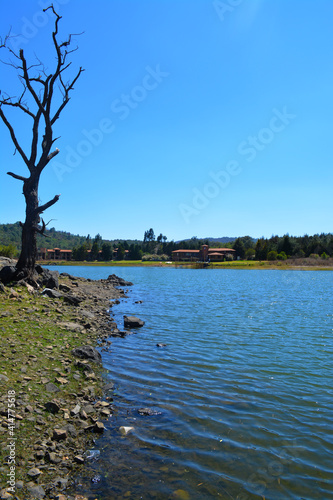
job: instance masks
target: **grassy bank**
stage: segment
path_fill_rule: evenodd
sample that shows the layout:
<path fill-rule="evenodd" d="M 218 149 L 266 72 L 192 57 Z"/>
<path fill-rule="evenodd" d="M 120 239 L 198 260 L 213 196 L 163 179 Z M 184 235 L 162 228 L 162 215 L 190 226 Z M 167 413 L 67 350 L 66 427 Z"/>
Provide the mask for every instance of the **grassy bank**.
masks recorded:
<path fill-rule="evenodd" d="M 110 299 L 121 295 L 113 287 L 109 287 L 111 298 L 107 293 L 105 284 L 99 298 L 96 294 L 96 286 L 82 279 L 61 278 L 60 283 L 68 289 L 72 288 L 82 301 L 78 307 L 64 302 L 63 298 L 50 298 L 28 290 L 25 286 L 6 287 L 0 294 L 0 330 L 1 346 L 0 381 L 1 385 L 0 402 L 0 498 L 16 498 L 23 500 L 34 498 L 56 498 L 60 491 L 70 484 L 70 477 L 85 466 L 84 452 L 103 429 L 103 420 L 111 414 L 110 397 L 104 395 L 104 401 L 99 400 L 103 395 L 103 373 L 100 365 L 75 358 L 71 353 L 74 348 L 84 345 L 93 346 L 100 342 L 108 350 L 106 339 L 110 334 L 109 315 L 106 311 Z M 14 443 L 15 491 L 6 493 L 11 453 L 7 443 Z M 62 436 L 58 436 L 59 430 L 66 431 Z M 40 497 L 40 487 L 46 495 Z M 90 286 L 95 288 L 89 293 Z M 63 500 L 71 497 L 64 496 Z"/>

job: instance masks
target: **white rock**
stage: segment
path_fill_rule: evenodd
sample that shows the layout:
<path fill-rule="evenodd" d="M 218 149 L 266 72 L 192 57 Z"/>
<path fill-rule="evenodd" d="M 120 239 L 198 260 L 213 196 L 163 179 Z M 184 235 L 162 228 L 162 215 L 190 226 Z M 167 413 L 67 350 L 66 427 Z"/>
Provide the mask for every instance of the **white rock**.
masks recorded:
<path fill-rule="evenodd" d="M 119 428 L 119 432 L 120 430 L 121 434 L 126 435 L 132 431 L 133 429 L 134 431 L 134 427 L 126 426 L 122 426 Z"/>

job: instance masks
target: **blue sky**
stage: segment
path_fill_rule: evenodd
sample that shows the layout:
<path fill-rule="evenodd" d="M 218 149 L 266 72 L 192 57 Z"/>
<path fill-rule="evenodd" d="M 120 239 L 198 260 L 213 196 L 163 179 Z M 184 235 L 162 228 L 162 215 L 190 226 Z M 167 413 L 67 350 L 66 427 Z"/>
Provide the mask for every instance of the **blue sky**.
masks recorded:
<path fill-rule="evenodd" d="M 333 2 L 329 0 L 95 0 L 58 0 L 53 3 L 63 17 L 60 27 L 61 40 L 69 33 L 85 33 L 75 38 L 80 49 L 72 55 L 74 73 L 81 65 L 86 69 L 75 86 L 69 103 L 56 124 L 55 135 L 61 137 L 56 144 L 60 151 L 43 173 L 39 194 L 42 204 L 61 192 L 61 199 L 43 215 L 46 221 L 53 219 L 49 227 L 86 235 L 100 234 L 107 239 L 142 239 L 145 230 L 153 227 L 156 234 L 162 233 L 170 239 L 250 235 L 254 237 L 289 234 L 300 235 L 332 231 L 333 196 L 332 191 L 333 42 Z M 54 59 L 49 37 L 54 24 L 47 14 L 41 14 L 46 1 L 14 0 L 1 9 L 0 32 L 3 36 L 12 26 L 14 48 L 22 46 L 28 58 L 37 55 L 51 69 Z M 7 129 L 0 123 L 1 198 L 0 203 L 0 222 L 23 220 L 25 207 L 21 183 L 5 174 L 8 170 L 24 175 L 26 167 L 12 146 Z M 18 115 L 11 115 L 22 144 L 29 150 L 31 124 Z M 1 67 L 0 88 L 10 94 L 17 90 L 14 69 Z"/>

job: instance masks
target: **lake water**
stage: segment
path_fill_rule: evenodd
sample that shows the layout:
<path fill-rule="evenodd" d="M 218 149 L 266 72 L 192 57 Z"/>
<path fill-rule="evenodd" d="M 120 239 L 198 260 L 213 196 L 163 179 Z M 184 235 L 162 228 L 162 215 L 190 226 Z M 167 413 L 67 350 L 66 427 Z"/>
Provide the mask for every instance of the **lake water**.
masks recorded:
<path fill-rule="evenodd" d="M 99 473 L 101 480 L 95 485 L 88 478 L 78 478 L 78 490 L 93 499 L 219 499 L 333 499 L 333 276 L 332 272 L 255 270 L 196 270 L 167 268 L 51 267 L 77 275 L 98 279 L 114 273 L 135 283 L 128 291 L 128 297 L 111 310 L 122 328 L 122 315 L 137 315 L 146 322 L 136 335 L 113 339 L 110 353 L 102 352 L 104 365 L 109 371 L 108 378 L 115 383 L 114 403 L 118 411 L 106 422 L 107 431 L 96 442 L 95 449 L 100 451 L 99 459 L 91 462 L 92 476 Z M 147 407 L 162 413 L 154 416 L 140 416 L 137 409 Z M 126 436 L 120 435 L 119 426 L 130 426 L 134 429 Z M 167 347 L 159 348 L 156 343 L 166 343 Z"/>

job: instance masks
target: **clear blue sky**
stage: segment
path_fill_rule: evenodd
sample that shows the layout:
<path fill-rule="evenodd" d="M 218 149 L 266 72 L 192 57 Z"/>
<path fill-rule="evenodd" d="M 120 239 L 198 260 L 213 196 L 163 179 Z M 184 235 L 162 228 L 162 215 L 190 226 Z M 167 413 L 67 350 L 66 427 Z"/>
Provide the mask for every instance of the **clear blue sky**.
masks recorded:
<path fill-rule="evenodd" d="M 86 69 L 77 83 L 70 102 L 57 123 L 55 134 L 61 137 L 55 145 L 61 150 L 43 173 L 39 194 L 43 204 L 61 192 L 60 201 L 45 213 L 45 220 L 54 219 L 49 227 L 90 236 L 100 233 L 103 238 L 142 239 L 145 230 L 151 228 L 175 240 L 193 237 L 250 235 L 254 237 L 289 234 L 297 235 L 332 232 L 333 195 L 332 140 L 333 90 L 333 2 L 329 0 L 102 0 L 57 0 L 59 14 L 63 16 L 61 34 L 85 32 L 77 40 L 80 49 L 73 54 L 73 71 L 81 65 Z M 5 35 L 10 25 L 17 36 L 13 43 L 24 48 L 27 58 L 36 53 L 50 68 L 54 59 L 49 37 L 54 23 L 40 12 L 47 1 L 14 0 L 3 5 L 0 22 L 0 34 Z M 7 170 L 24 175 L 26 167 L 14 151 L 7 129 L 0 123 L 1 198 L 0 222 L 24 220 L 24 202 L 21 182 L 6 175 Z M 9 66 L 1 68 L 0 89 L 12 93 L 16 84 Z M 27 148 L 31 126 L 16 115 L 17 131 Z"/>

